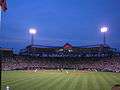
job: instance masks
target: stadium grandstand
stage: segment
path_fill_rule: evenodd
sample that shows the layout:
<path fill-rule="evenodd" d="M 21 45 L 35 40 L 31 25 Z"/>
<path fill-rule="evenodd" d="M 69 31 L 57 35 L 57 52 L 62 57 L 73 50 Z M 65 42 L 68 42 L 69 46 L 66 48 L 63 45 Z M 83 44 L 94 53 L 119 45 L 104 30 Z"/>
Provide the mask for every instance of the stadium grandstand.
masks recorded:
<path fill-rule="evenodd" d="M 98 45 L 80 46 L 72 46 L 71 44 L 67 43 L 61 47 L 55 46 L 57 47 L 50 46 L 34 45 L 30 45 L 28 46 L 24 49 L 20 50 L 20 54 L 16 55 L 9 55 L 9 57 L 7 57 L 4 55 L 2 55 L 2 70 L 32 70 L 39 69 L 37 70 L 48 69 L 66 69 L 79 70 L 96 71 L 105 71 L 116 72 L 120 72 L 120 52 L 116 49 L 109 47 L 111 46 L 105 45 Z"/>
<path fill-rule="evenodd" d="M 67 43 L 65 45 L 61 47 L 59 46 L 51 46 L 35 45 L 30 45 L 25 48 L 26 49 L 21 49 L 20 51 L 20 55 L 36 56 L 43 57 L 97 57 L 95 58 L 104 57 L 119 56 L 120 56 L 120 52 L 117 49 L 113 48 L 112 48 L 108 45 L 100 44 L 96 45 L 80 46 L 72 46 L 71 44 Z"/>
<path fill-rule="evenodd" d="M 14 55 L 13 49 L 7 48 L 1 48 L 0 46 L 0 56 L 10 56 Z"/>

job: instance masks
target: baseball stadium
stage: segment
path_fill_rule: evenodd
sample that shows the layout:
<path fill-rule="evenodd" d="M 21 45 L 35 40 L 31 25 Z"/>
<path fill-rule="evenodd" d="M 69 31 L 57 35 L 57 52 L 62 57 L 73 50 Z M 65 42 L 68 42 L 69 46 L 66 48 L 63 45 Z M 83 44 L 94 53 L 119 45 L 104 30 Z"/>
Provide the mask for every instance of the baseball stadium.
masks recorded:
<path fill-rule="evenodd" d="M 20 50 L 20 51 L 19 55 L 14 55 L 12 50 L 5 50 L 1 48 L 2 58 L 2 80 L 1 86 L 2 84 L 2 90 L 3 90 L 8 86 L 9 86 L 11 90 L 111 90 L 111 88 L 115 85 L 120 84 L 120 52 L 119 52 L 115 49 L 108 47 L 110 46 L 98 45 L 77 47 L 73 46 L 68 43 L 67 43 L 62 47 L 53 47 L 47 46 L 43 47 L 39 45 L 32 45 L 28 46 L 24 49 Z"/>
<path fill-rule="evenodd" d="M 120 6 L 120 1 L 108 0 L 92 0 L 94 1 L 86 0 L 34 0 L 0 0 L 0 56 L 1 82 L 0 86 L 1 90 L 120 90 L 120 40 L 120 25 L 119 27 L 120 19 L 120 12 L 119 14 Z"/>

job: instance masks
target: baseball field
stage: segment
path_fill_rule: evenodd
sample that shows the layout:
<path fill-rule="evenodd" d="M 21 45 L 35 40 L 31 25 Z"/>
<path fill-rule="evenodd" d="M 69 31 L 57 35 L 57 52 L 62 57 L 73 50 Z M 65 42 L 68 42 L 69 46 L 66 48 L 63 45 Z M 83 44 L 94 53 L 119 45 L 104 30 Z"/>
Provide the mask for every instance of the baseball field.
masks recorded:
<path fill-rule="evenodd" d="M 8 86 L 9 88 L 9 90 L 111 90 L 112 87 L 117 84 L 120 84 L 120 73 L 104 72 L 89 72 L 81 71 L 65 70 L 61 72 L 62 71 L 54 70 L 42 70 L 40 71 L 6 71 L 2 71 L 1 82 L 1 90 L 7 90 Z"/>

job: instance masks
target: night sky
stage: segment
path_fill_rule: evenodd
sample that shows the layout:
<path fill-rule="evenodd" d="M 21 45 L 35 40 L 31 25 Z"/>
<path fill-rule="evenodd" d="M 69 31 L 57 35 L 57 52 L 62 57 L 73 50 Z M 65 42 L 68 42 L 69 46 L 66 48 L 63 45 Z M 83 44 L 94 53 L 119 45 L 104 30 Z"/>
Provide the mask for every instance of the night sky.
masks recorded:
<path fill-rule="evenodd" d="M 6 13 L 3 14 L 2 21 L 3 19 L 2 25 L 2 29 L 0 32 L 0 47 L 14 48 L 14 50 L 18 50 L 25 47 L 25 46 L 30 44 L 30 38 L 31 38 L 28 32 L 30 27 L 31 28 L 35 28 L 37 29 L 37 33 L 35 36 L 35 44 L 39 45 L 58 46 L 63 46 L 65 42 L 66 43 L 69 43 L 75 46 L 91 45 L 103 43 L 103 35 L 100 31 L 101 26 L 105 26 L 109 27 L 109 33 L 108 31 L 106 35 L 107 37 L 107 44 L 111 46 L 111 47 L 120 48 L 120 0 L 7 0 L 8 5 L 8 9 Z"/>

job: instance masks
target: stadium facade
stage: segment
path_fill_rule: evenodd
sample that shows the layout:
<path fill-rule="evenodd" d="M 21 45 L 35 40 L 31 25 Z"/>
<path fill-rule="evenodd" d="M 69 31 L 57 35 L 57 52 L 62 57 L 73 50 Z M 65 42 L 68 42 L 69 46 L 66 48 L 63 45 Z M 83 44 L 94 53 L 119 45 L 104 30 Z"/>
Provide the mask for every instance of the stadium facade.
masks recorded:
<path fill-rule="evenodd" d="M 30 45 L 25 48 L 26 49 L 21 49 L 20 51 L 20 55 L 27 56 L 31 56 L 46 57 L 89 57 L 87 58 L 94 57 L 109 57 L 116 56 L 120 56 L 120 52 L 117 49 L 113 48 L 112 48 L 108 45 L 99 44 L 95 45 L 81 46 L 72 46 L 71 44 L 67 43 L 65 45 L 60 47 L 61 46 L 50 46 L 34 45 Z"/>
<path fill-rule="evenodd" d="M 0 46 L 0 56 L 13 56 L 14 54 L 13 49 L 7 48 L 1 48 Z"/>

